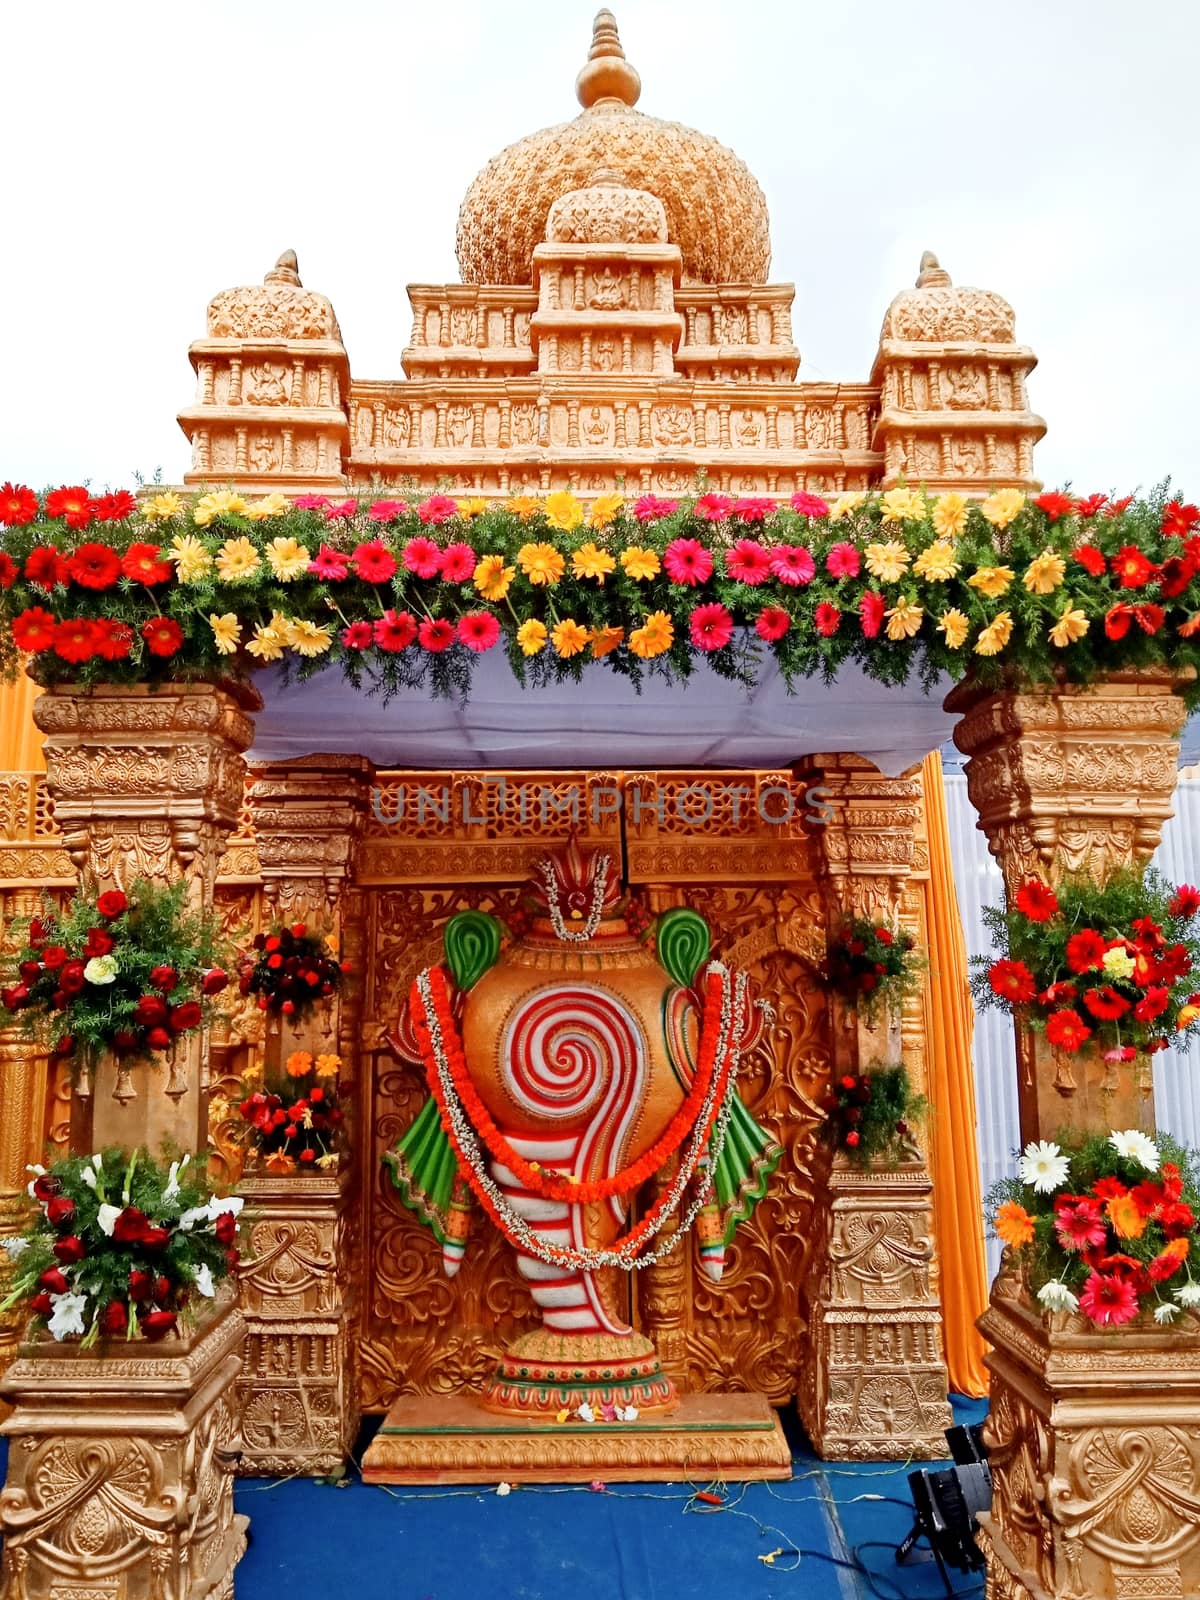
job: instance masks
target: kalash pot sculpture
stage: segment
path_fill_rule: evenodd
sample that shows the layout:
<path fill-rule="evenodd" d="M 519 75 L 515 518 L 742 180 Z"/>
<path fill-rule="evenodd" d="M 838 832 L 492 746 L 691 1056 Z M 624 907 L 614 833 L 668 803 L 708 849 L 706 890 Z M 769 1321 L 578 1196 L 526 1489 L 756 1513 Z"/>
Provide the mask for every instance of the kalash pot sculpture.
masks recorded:
<path fill-rule="evenodd" d="M 736 1092 L 738 1061 L 760 1038 L 766 1009 L 750 1000 L 746 977 L 709 960 L 710 931 L 698 913 L 669 910 L 650 929 L 624 895 L 610 856 L 584 853 L 573 843 L 535 869 L 528 929 L 514 939 L 498 919 L 480 912 L 459 913 L 444 930 L 445 965 L 425 970 L 416 980 L 397 1048 L 423 1062 L 432 1096 L 388 1160 L 401 1197 L 441 1243 L 446 1273 L 455 1275 L 465 1251 L 473 1201 L 512 1243 L 544 1325 L 514 1341 L 479 1398 L 488 1411 L 541 1419 L 585 1404 L 616 1417 L 667 1413 L 678 1401 L 651 1341 L 630 1327 L 622 1310 L 623 1277 L 676 1249 L 695 1225 L 701 1263 L 713 1281 L 721 1278 L 726 1244 L 762 1194 L 782 1151 L 752 1119 Z M 631 1223 L 639 1193 L 662 1172 L 651 1203 Z"/>

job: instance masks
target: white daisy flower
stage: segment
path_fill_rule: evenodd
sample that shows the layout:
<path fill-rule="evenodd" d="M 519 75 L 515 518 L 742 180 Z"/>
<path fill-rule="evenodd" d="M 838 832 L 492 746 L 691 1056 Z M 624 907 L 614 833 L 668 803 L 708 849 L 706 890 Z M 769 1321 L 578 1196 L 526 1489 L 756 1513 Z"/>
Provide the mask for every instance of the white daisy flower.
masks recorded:
<path fill-rule="evenodd" d="M 1120 1132 L 1115 1131 L 1110 1135 L 1109 1143 L 1122 1158 L 1138 1162 L 1144 1169 L 1152 1173 L 1158 1171 L 1161 1159 L 1158 1147 L 1150 1137 L 1139 1130 L 1130 1129 Z"/>
<path fill-rule="evenodd" d="M 1200 1306 L 1200 1284 L 1189 1282 L 1176 1289 L 1176 1299 L 1181 1306 L 1190 1307 Z"/>
<path fill-rule="evenodd" d="M 1066 1183 L 1069 1176 L 1069 1160 L 1062 1152 L 1058 1145 L 1048 1141 L 1042 1141 L 1028 1144 L 1018 1162 L 1018 1172 L 1021 1182 L 1030 1185 L 1039 1193 L 1051 1193 Z"/>
<path fill-rule="evenodd" d="M 122 1207 L 102 1202 L 98 1209 L 97 1216 L 97 1223 L 103 1233 L 109 1237 L 113 1236 L 116 1220 L 121 1215 Z"/>
<path fill-rule="evenodd" d="M 1037 1300 L 1048 1310 L 1058 1312 L 1074 1312 L 1078 1307 L 1078 1300 L 1074 1293 L 1060 1280 L 1051 1280 L 1038 1291 Z"/>
<path fill-rule="evenodd" d="M 48 1328 L 55 1340 L 60 1341 L 71 1334 L 84 1334 L 83 1312 L 87 1304 L 87 1298 L 84 1294 L 64 1293 L 52 1297 L 53 1310 L 48 1322 Z"/>
<path fill-rule="evenodd" d="M 1163 1325 L 1172 1323 L 1181 1313 L 1181 1309 L 1178 1305 L 1168 1302 L 1163 1302 L 1156 1306 L 1154 1313 L 1156 1323 Z"/>

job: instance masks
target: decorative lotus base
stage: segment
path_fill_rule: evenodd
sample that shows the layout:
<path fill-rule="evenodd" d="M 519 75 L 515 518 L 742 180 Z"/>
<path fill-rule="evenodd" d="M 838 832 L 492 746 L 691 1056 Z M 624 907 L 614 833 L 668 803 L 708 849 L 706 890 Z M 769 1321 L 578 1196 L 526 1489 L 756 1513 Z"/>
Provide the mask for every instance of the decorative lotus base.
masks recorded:
<path fill-rule="evenodd" d="M 573 1413 L 584 1402 L 600 1413 L 604 1405 L 636 1408 L 640 1414 L 664 1414 L 679 1404 L 675 1387 L 662 1371 L 655 1345 L 642 1335 L 562 1334 L 542 1327 L 518 1339 L 502 1356 L 496 1371 L 478 1399 L 484 1411 L 547 1421 L 565 1409 Z"/>
<path fill-rule="evenodd" d="M 369 1482 L 429 1484 L 511 1482 L 515 1483 L 648 1481 L 779 1480 L 791 1477 L 791 1456 L 778 1418 L 761 1394 L 683 1395 L 670 1415 L 641 1417 L 634 1423 L 539 1422 L 500 1418 L 484 1410 L 476 1396 L 403 1396 L 395 1402 L 363 1459 L 363 1476 Z"/>

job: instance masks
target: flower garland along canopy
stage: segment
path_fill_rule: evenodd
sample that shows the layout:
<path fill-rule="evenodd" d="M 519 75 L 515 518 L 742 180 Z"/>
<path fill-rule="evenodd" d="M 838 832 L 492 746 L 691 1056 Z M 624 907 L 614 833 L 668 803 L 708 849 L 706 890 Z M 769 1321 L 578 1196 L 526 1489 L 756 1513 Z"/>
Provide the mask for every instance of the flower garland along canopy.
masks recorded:
<path fill-rule="evenodd" d="M 39 495 L 9 482 L 0 487 L 0 656 L 10 670 L 22 661 L 41 684 L 239 679 L 254 672 L 266 701 L 254 754 L 263 759 L 351 749 L 383 762 L 442 767 L 561 764 L 563 748 L 584 749 L 589 763 L 775 767 L 812 751 L 858 751 L 894 774 L 946 740 L 952 723 L 940 706 L 948 683 L 970 671 L 980 682 L 1085 683 L 1114 669 L 1200 667 L 1200 509 L 1162 491 L 1141 499 L 997 490 L 980 503 L 905 487 L 827 501 L 802 493 L 785 502 L 705 493 L 682 501 L 602 495 L 585 504 L 567 491 L 494 503 L 435 495 L 419 503 L 210 492 L 195 499 L 161 491 L 94 497 L 78 486 Z M 348 707 L 341 686 L 378 693 Z"/>

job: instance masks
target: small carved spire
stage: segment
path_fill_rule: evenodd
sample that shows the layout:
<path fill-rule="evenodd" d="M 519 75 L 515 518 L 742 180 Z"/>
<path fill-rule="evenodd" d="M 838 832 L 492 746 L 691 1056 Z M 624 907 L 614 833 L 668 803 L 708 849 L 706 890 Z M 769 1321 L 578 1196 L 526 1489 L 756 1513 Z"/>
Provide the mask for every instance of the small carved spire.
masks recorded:
<path fill-rule="evenodd" d="M 949 274 L 940 265 L 936 254 L 926 250 L 921 257 L 919 274 L 915 286 L 921 288 L 934 286 L 941 287 L 950 287 L 952 282 Z"/>
<path fill-rule="evenodd" d="M 589 57 L 576 79 L 576 93 L 581 105 L 588 109 L 605 102 L 634 106 L 640 96 L 641 84 L 639 73 L 626 61 L 613 13 L 605 8 L 596 14 Z"/>
<path fill-rule="evenodd" d="M 264 284 L 279 283 L 298 287 L 302 286 L 298 268 L 298 260 L 295 251 L 289 249 L 281 253 L 273 269 L 265 275 Z"/>

